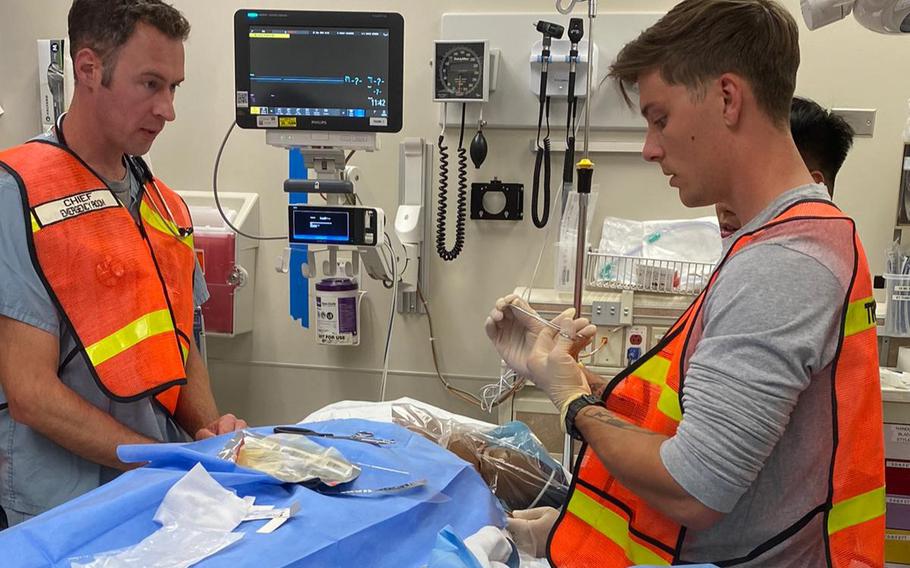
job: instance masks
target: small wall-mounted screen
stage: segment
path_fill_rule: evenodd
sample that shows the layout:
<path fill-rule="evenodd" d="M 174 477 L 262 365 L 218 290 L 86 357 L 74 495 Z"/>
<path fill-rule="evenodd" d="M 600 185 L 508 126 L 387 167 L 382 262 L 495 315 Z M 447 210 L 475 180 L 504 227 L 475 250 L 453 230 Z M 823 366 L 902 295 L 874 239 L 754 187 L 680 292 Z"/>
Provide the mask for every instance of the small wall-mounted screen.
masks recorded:
<path fill-rule="evenodd" d="M 294 217 L 292 225 L 294 232 L 293 236 L 295 240 L 314 242 L 338 243 L 350 243 L 350 221 L 348 213 L 329 211 L 323 212 L 311 210 L 298 210 L 293 213 Z"/>

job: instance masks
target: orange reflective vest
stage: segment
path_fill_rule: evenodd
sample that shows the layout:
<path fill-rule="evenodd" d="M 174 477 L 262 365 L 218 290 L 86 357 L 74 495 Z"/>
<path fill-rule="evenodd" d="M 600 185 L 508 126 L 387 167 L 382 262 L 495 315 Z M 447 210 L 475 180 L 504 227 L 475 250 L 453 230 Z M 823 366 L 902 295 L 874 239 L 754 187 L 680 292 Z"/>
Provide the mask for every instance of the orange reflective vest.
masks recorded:
<path fill-rule="evenodd" d="M 76 343 L 99 388 L 114 401 L 129 402 L 153 395 L 172 415 L 176 408 L 181 385 L 186 383 L 185 362 L 189 352 L 193 326 L 193 276 L 195 265 L 192 235 L 180 238 L 177 226 L 192 227 L 188 209 L 180 197 L 156 179 L 162 197 L 144 187 L 141 197 L 139 224 L 95 172 L 65 147 L 46 141 L 33 141 L 0 153 L 0 166 L 15 178 L 20 188 L 32 262 L 50 297 L 74 333 Z M 158 214 L 167 211 L 160 199 L 164 198 L 175 219 Z"/>
<path fill-rule="evenodd" d="M 788 238 L 788 246 L 804 246 L 843 279 L 844 290 L 850 290 L 843 301 L 839 345 L 832 367 L 831 395 L 834 406 L 832 430 L 834 452 L 829 466 L 818 474 L 828 476 L 828 502 L 818 504 L 817 513 L 825 516 L 827 532 L 822 536 L 830 567 L 883 567 L 885 494 L 882 413 L 875 324 L 875 307 L 867 262 L 852 221 L 828 202 L 803 200 L 757 230 L 738 238 L 712 275 L 708 285 L 656 347 L 612 380 L 604 394 L 605 407 L 634 425 L 672 437 L 684 415 L 682 404 L 687 364 L 701 337 L 704 300 L 728 259 L 752 244 Z M 559 567 L 624 567 L 632 565 L 668 565 L 679 561 L 687 530 L 654 509 L 613 477 L 586 443 L 582 449 L 568 501 L 549 539 L 548 554 L 552 564 Z M 783 540 L 783 526 L 780 533 L 739 562 L 753 560 Z M 726 566 L 738 563 L 721 559 L 698 559 Z M 804 525 L 814 517 L 807 511 Z M 831 237 L 840 230 L 841 239 Z"/>

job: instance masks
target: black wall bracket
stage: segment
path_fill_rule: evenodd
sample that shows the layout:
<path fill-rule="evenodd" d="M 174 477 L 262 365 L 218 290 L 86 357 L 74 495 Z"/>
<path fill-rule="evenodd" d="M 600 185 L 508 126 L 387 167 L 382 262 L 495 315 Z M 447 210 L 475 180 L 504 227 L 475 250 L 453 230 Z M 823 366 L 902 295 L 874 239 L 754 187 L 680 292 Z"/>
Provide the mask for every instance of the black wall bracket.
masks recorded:
<path fill-rule="evenodd" d="M 523 217 L 523 184 L 517 183 L 503 183 L 495 178 L 488 183 L 473 183 L 471 194 L 471 220 L 494 220 L 521 221 Z M 492 193 L 500 193 L 504 198 L 505 204 L 501 211 L 489 211 L 485 206 L 484 201 L 486 196 Z"/>

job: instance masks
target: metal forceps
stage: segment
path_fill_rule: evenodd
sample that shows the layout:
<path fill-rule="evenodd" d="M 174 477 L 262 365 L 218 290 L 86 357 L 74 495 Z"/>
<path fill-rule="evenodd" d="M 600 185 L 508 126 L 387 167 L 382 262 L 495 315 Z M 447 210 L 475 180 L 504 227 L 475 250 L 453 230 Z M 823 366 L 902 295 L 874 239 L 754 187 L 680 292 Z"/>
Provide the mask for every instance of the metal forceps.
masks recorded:
<path fill-rule="evenodd" d="M 559 335 L 567 339 L 584 339 L 581 335 L 576 333 L 575 337 L 573 337 L 568 333 L 564 331 L 557 325 L 535 313 L 530 312 L 522 308 L 515 304 L 506 304 L 506 306 L 531 317 L 543 324 L 557 331 Z"/>
<path fill-rule="evenodd" d="M 307 428 L 296 426 L 276 426 L 273 430 L 274 433 L 278 433 L 297 434 L 312 437 L 319 437 L 333 439 L 341 439 L 348 440 L 370 444 L 379 447 L 390 445 L 396 443 L 396 440 L 376 438 L 372 432 L 364 431 L 357 432 L 351 435 L 344 435 L 320 432 Z"/>

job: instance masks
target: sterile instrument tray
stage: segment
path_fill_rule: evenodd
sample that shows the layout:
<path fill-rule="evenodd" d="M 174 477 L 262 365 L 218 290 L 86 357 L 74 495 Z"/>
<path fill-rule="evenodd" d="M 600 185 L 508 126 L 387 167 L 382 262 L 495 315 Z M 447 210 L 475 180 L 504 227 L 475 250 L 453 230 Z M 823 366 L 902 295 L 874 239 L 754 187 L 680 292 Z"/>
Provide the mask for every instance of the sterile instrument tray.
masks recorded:
<path fill-rule="evenodd" d="M 709 263 L 665 260 L 607 254 L 593 249 L 587 252 L 586 273 L 586 284 L 589 289 L 597 290 L 601 289 L 608 290 L 612 289 L 693 295 L 697 295 L 706 285 L 714 268 L 713 264 Z"/>

